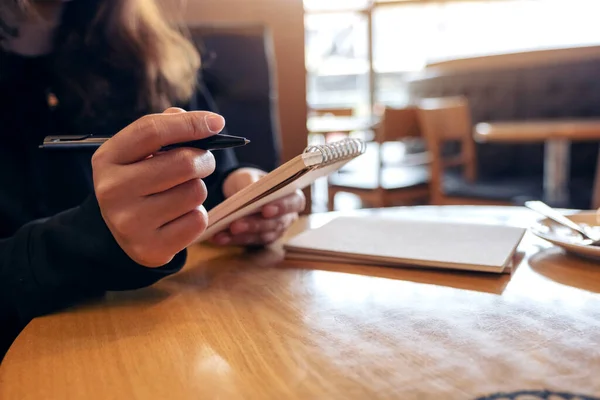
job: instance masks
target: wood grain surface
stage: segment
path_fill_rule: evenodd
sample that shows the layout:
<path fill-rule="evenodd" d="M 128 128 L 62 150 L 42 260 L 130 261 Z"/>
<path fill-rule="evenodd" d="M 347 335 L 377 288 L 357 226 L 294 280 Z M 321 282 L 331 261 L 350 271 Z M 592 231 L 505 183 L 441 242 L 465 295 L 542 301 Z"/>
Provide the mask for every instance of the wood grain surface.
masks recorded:
<path fill-rule="evenodd" d="M 199 246 L 190 250 L 189 262 L 183 271 L 148 288 L 132 292 L 112 293 L 96 301 L 34 320 L 16 340 L 0 368 L 0 399 L 427 399 L 473 399 L 499 392 L 545 389 L 600 396 L 600 264 L 567 255 L 528 233 L 519 249 L 520 265 L 511 276 L 285 261 L 279 248 L 253 252 Z M 480 207 L 419 207 L 358 212 L 401 218 L 429 218 L 528 226 L 537 216 L 523 209 Z M 321 224 L 335 215 L 316 215 L 300 221 L 289 234 Z"/>

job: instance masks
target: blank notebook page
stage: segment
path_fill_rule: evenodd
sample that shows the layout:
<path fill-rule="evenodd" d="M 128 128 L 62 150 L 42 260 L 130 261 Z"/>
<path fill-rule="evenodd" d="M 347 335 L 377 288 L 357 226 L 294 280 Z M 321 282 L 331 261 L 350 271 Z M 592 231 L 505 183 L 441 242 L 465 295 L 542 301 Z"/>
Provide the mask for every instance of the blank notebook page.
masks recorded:
<path fill-rule="evenodd" d="M 514 227 L 422 221 L 357 217 L 340 217 L 317 229 L 304 232 L 288 241 L 284 247 L 289 250 L 315 254 L 346 257 L 356 257 L 366 260 L 382 260 L 431 266 L 466 269 L 501 270 L 510 263 L 517 247 L 525 233 L 524 229 Z"/>

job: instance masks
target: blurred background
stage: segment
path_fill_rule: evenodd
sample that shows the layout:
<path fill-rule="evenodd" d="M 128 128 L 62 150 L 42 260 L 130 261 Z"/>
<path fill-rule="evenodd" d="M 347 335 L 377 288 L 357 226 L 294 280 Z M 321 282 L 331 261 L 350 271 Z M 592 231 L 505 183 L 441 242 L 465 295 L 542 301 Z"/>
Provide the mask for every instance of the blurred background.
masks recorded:
<path fill-rule="evenodd" d="M 453 59 L 548 49 L 600 45 L 600 30 L 597 25 L 597 17 L 600 13 L 600 2 L 593 0 L 497 0 L 445 1 L 391 0 L 305 0 L 306 18 L 306 63 L 308 75 L 308 103 L 315 108 L 340 107 L 352 108 L 356 114 L 369 114 L 371 109 L 370 99 L 372 95 L 375 102 L 393 106 L 404 105 L 408 103 L 407 77 L 414 72 L 422 71 L 430 64 Z M 369 74 L 375 77 L 374 86 L 370 85 Z"/>
<path fill-rule="evenodd" d="M 368 141 L 367 153 L 330 177 L 320 180 L 308 192 L 311 200 L 310 211 L 422 204 L 478 204 L 521 205 L 526 199 L 541 199 L 556 207 L 583 208 L 600 207 L 600 186 L 598 182 L 598 143 L 600 139 L 600 30 L 597 26 L 600 4 L 597 0 L 189 0 L 184 13 L 196 42 L 203 52 L 205 75 L 209 77 L 231 130 L 251 136 L 261 146 L 241 150 L 240 158 L 271 169 L 301 152 L 309 144 L 323 144 L 349 136 Z"/>

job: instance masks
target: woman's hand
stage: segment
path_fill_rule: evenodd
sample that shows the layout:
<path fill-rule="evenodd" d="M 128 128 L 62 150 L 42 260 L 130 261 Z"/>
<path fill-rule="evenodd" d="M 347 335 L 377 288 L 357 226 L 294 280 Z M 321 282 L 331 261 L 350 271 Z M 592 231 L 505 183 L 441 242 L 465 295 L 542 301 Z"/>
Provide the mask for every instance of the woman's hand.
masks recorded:
<path fill-rule="evenodd" d="M 182 148 L 160 153 L 161 146 L 208 137 L 222 131 L 225 122 L 221 116 L 207 112 L 187 112 L 173 107 L 164 113 L 145 116 L 125 128 L 101 146 L 95 153 L 92 159 L 95 192 L 103 218 L 117 242 L 129 257 L 139 264 L 149 267 L 159 267 L 171 261 L 176 254 L 186 248 L 206 229 L 208 222 L 206 211 L 202 205 L 207 197 L 207 188 L 202 180 L 215 170 L 215 160 L 210 152 L 191 148 Z"/>
<path fill-rule="evenodd" d="M 298 218 L 298 214 L 304 210 L 306 202 L 301 190 L 293 194 L 265 205 L 260 212 L 243 218 L 232 223 L 229 229 L 214 236 L 213 243 L 221 245 L 235 245 L 258 246 L 270 244 L 280 238 L 289 226 Z M 224 182 L 223 189 L 224 196 L 229 197 L 261 178 L 265 173 L 259 170 L 251 168 L 242 168 L 230 174 Z"/>

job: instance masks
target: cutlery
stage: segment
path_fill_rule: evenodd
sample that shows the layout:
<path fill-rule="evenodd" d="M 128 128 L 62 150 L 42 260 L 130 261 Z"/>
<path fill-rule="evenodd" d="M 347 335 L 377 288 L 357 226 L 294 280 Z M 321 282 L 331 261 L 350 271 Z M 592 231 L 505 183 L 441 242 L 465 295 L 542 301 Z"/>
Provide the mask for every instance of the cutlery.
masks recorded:
<path fill-rule="evenodd" d="M 582 244 L 593 246 L 600 246 L 600 240 L 591 236 L 579 225 L 569 219 L 561 213 L 540 201 L 528 201 L 524 203 L 526 207 L 543 215 L 557 223 L 571 229 L 577 233 L 582 237 Z"/>

